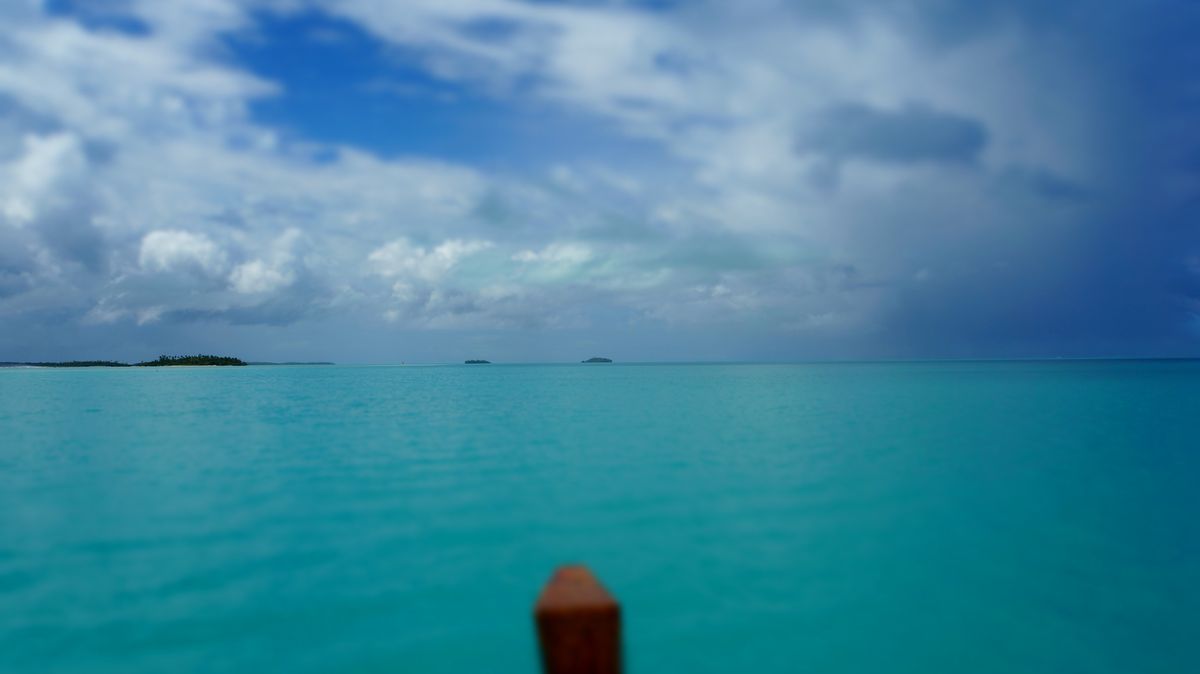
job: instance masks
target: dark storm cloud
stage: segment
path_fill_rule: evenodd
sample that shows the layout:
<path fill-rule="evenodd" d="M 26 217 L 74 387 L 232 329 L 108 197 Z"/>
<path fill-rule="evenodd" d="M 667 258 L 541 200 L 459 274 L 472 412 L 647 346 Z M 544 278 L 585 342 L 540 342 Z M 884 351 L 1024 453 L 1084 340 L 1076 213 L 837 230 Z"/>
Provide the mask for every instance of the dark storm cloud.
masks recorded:
<path fill-rule="evenodd" d="M 1068 202 L 1083 200 L 1089 196 L 1089 191 L 1085 186 L 1043 168 L 1029 168 L 1021 167 L 1006 170 L 998 176 L 998 181 L 1002 187 L 1007 187 L 1048 200 Z"/>
<path fill-rule="evenodd" d="M 1095 163 L 1086 167 L 1086 179 L 1039 164 L 985 167 L 981 157 L 994 138 L 980 122 L 928 109 L 913 115 L 855 105 L 832 107 L 817 128 L 797 141 L 797 150 L 823 153 L 831 160 L 810 170 L 814 185 L 832 187 L 838 181 L 838 159 L 857 158 L 900 165 L 921 162 L 989 169 L 987 188 L 999 201 L 976 209 L 953 205 L 956 194 L 913 191 L 903 201 L 854 205 L 853 226 L 872 233 L 867 249 L 880 258 L 903 258 L 930 266 L 914 276 L 884 275 L 895 293 L 881 322 L 879 347 L 900 356 L 1019 357 L 1030 356 L 1195 355 L 1200 334 L 1200 133 L 1195 123 L 1200 114 L 1200 5 L 1176 2 L 956 3 L 903 3 L 913 31 L 939 49 L 952 50 L 1015 24 L 1084 56 L 1093 67 L 1085 73 L 1100 93 L 1089 105 L 1106 107 L 1098 119 Z M 882 3 L 880 11 L 896 14 L 900 3 Z"/>
<path fill-rule="evenodd" d="M 75 201 L 54 209 L 43 215 L 35 225 L 43 246 L 62 262 L 78 264 L 92 274 L 103 274 L 108 248 L 102 233 L 91 223 L 91 216 L 96 211 L 89 195 L 83 194 Z"/>
<path fill-rule="evenodd" d="M 884 110 L 857 103 L 849 103 L 830 107 L 796 144 L 799 150 L 820 153 L 832 159 L 866 159 L 901 163 L 924 162 L 950 162 L 969 163 L 975 161 L 987 142 L 987 131 L 981 123 L 971 118 L 935 110 L 925 106 L 914 104 L 898 110 Z"/>
<path fill-rule="evenodd" d="M 30 259 L 29 251 L 17 232 L 13 232 L 0 228 L 0 299 L 16 295 L 27 291 L 32 287 L 36 266 Z"/>

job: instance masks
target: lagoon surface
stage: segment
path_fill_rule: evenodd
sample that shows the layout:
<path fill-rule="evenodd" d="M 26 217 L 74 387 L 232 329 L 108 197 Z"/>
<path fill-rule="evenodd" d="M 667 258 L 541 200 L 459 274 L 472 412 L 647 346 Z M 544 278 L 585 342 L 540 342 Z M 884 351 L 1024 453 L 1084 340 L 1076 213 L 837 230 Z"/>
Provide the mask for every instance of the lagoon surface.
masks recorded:
<path fill-rule="evenodd" d="M 629 672 L 1177 673 L 1200 672 L 1200 366 L 1197 362 L 986 362 L 792 365 L 617 365 L 59 369 L 0 369 L 0 670 L 7 673 L 310 672 L 536 672 L 537 662 L 530 610 L 540 586 L 558 563 L 587 562 L 623 604 Z"/>

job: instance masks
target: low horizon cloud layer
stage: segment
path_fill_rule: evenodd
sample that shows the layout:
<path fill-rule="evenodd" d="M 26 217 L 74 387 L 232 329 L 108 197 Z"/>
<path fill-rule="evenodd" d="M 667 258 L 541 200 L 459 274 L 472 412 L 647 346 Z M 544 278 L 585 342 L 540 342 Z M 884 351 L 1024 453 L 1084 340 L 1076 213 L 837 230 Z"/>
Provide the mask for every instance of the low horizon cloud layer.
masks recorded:
<path fill-rule="evenodd" d="M 16 0 L 0 7 L 0 360 L 137 359 L 161 353 L 218 352 L 256 360 L 410 361 L 575 360 L 599 354 L 625 360 L 747 360 L 1200 355 L 1200 46 L 1200 8 L 1174 0 L 1039 3 L 882 0 L 878 2 L 562 2 L 510 0 L 211 0 L 82 2 Z"/>

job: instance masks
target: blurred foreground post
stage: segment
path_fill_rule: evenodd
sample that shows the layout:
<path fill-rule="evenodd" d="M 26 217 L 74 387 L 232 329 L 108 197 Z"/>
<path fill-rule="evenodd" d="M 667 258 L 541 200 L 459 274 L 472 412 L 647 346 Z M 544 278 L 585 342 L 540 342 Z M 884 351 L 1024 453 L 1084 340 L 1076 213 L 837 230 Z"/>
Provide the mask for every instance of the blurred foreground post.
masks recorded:
<path fill-rule="evenodd" d="M 544 673 L 549 674 L 617 674 L 621 671 L 620 606 L 588 569 L 581 565 L 559 567 L 547 583 L 536 603 L 534 611 L 541 651 Z"/>

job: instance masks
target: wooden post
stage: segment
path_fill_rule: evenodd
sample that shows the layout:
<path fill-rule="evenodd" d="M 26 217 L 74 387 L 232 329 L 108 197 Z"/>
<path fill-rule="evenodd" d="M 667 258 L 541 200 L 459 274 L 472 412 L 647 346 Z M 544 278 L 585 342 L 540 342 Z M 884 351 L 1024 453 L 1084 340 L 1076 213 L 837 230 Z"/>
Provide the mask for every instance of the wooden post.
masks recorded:
<path fill-rule="evenodd" d="M 544 673 L 549 674 L 619 674 L 621 670 L 620 609 L 616 601 L 584 565 L 561 566 L 548 581 L 536 603 L 534 611 L 541 651 Z"/>

